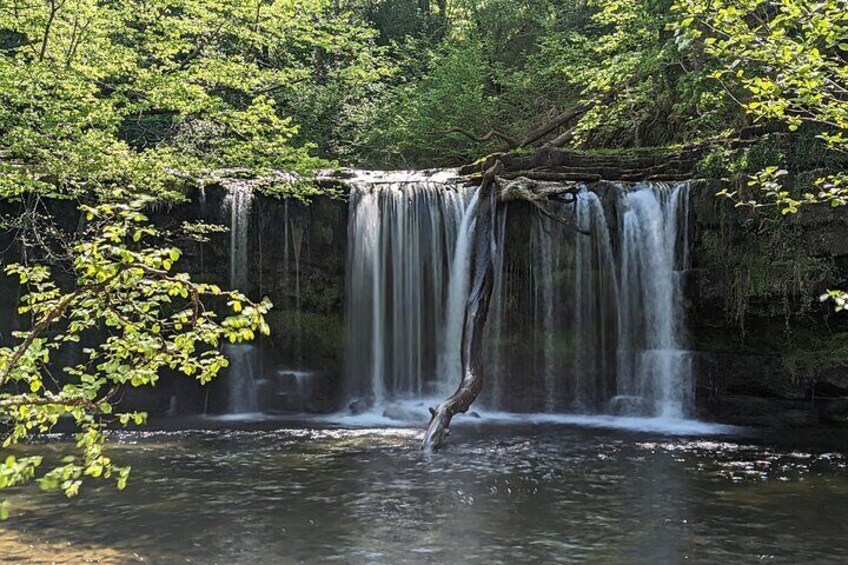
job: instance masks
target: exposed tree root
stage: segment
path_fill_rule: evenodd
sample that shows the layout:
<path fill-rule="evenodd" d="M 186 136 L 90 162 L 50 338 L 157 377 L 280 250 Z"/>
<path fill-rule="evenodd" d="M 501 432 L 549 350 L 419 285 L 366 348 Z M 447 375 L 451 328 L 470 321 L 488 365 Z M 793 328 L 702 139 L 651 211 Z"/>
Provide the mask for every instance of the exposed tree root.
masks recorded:
<path fill-rule="evenodd" d="M 573 204 L 577 201 L 580 186 L 576 184 L 565 184 L 558 182 L 537 181 L 524 177 L 519 177 L 515 179 L 506 181 L 498 179 L 499 193 L 498 202 L 507 202 L 520 200 L 531 203 L 541 215 L 566 226 L 578 233 L 589 235 L 588 231 L 582 230 L 567 219 L 557 215 L 554 210 L 554 204 L 558 202 Z"/>

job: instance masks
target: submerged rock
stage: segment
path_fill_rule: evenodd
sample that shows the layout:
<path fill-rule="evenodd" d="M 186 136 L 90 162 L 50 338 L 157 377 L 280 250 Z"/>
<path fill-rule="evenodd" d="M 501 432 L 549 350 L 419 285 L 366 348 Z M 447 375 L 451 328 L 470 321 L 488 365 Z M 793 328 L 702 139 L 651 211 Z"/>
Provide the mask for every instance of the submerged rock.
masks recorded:
<path fill-rule="evenodd" d="M 404 411 L 401 407 L 397 406 L 388 406 L 382 413 L 383 417 L 389 418 L 394 420 L 405 421 L 409 419 L 409 413 Z"/>
<path fill-rule="evenodd" d="M 620 416 L 628 416 L 650 414 L 650 406 L 644 397 L 637 396 L 619 395 L 610 399 L 609 404 L 610 412 L 615 415 Z"/>
<path fill-rule="evenodd" d="M 371 403 L 366 399 L 359 398 L 361 399 L 356 399 L 350 403 L 349 408 L 352 415 L 359 415 L 364 413 L 368 411 L 370 407 Z"/>

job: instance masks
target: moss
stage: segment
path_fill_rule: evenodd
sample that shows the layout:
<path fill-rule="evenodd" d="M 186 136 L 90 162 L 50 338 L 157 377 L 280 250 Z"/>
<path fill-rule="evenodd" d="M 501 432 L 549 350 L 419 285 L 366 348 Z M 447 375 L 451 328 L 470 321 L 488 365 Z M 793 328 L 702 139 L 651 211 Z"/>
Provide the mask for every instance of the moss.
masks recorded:
<path fill-rule="evenodd" d="M 301 298 L 301 308 L 306 311 L 322 313 L 328 313 L 340 311 L 344 289 L 344 282 L 342 277 L 330 275 L 311 267 L 308 271 L 301 273 L 300 284 Z"/>
<path fill-rule="evenodd" d="M 756 214 L 733 208 L 730 203 L 719 202 L 719 227 L 702 232 L 699 249 L 701 266 L 709 271 L 708 280 L 711 296 L 717 292 L 724 300 L 724 312 L 726 320 L 738 328 L 742 337 L 747 337 L 749 318 L 784 318 L 786 334 L 793 331 L 792 319 L 806 317 L 822 311 L 816 307 L 818 296 L 826 285 L 834 281 L 836 269 L 832 257 L 815 257 L 807 254 L 804 244 L 804 227 L 794 220 L 778 219 L 766 213 Z"/>
<path fill-rule="evenodd" d="M 791 172 L 799 173 L 812 170 L 823 169 L 831 171 L 836 170 L 844 170 L 848 165 L 848 159 L 845 155 L 828 148 L 826 143 L 817 137 L 819 132 L 815 130 L 807 130 L 794 137 L 788 152 L 788 159 L 787 166 Z"/>
<path fill-rule="evenodd" d="M 654 157 L 661 157 L 669 155 L 676 155 L 680 149 L 685 147 L 682 145 L 669 145 L 665 146 L 646 147 L 632 148 L 588 148 L 573 152 L 585 154 L 587 156 L 614 157 L 620 157 L 624 158 L 631 157 L 637 158 Z"/>
<path fill-rule="evenodd" d="M 731 153 L 726 147 L 719 146 L 715 146 L 700 159 L 695 168 L 696 173 L 703 178 L 712 179 L 719 179 L 724 178 L 729 174 L 728 165 L 728 160 Z"/>
<path fill-rule="evenodd" d="M 779 134 L 770 134 L 760 138 L 753 144 L 744 150 L 740 156 L 740 167 L 739 172 L 751 174 L 770 166 L 774 166 L 783 167 L 787 166 L 787 151 L 790 147 L 790 141 L 786 136 Z"/>
<path fill-rule="evenodd" d="M 695 171 L 704 178 L 711 179 L 733 179 L 737 181 L 770 166 L 786 167 L 788 162 L 787 153 L 791 148 L 791 141 L 781 134 L 771 134 L 762 137 L 749 146 L 739 149 L 734 149 L 721 145 L 714 145 L 696 164 Z"/>
<path fill-rule="evenodd" d="M 824 335 L 817 333 L 803 346 L 788 351 L 784 357 L 784 361 L 787 371 L 796 379 L 813 376 L 826 370 L 837 368 L 848 368 L 848 332 L 839 332 L 829 335 Z"/>
<path fill-rule="evenodd" d="M 341 317 L 337 315 L 320 314 L 312 312 L 298 312 L 294 310 L 272 310 L 268 317 L 270 325 L 274 330 L 274 334 L 270 337 L 276 342 L 280 342 L 282 350 L 290 352 L 299 360 L 305 360 L 321 365 L 333 365 L 341 358 L 341 348 L 343 332 L 343 323 Z"/>

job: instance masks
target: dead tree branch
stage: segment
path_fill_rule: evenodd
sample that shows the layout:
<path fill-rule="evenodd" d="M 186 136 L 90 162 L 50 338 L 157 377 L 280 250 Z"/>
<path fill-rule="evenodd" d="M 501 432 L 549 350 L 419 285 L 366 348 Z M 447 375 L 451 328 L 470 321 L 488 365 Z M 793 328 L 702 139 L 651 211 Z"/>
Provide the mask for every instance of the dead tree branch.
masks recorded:
<path fill-rule="evenodd" d="M 425 433 L 423 446 L 426 451 L 433 451 L 445 445 L 450 433 L 449 427 L 453 417 L 457 414 L 466 412 L 482 390 L 484 382 L 484 370 L 483 351 L 484 329 L 489 309 L 489 304 L 494 285 L 494 257 L 497 208 L 500 204 L 515 201 L 528 201 L 544 216 L 561 223 L 580 233 L 588 233 L 555 214 L 553 208 L 556 202 L 575 203 L 580 189 L 580 185 L 538 181 L 522 177 L 511 180 L 498 179 L 504 168 L 502 161 L 496 161 L 484 174 L 479 191 L 472 261 L 472 273 L 470 291 L 466 304 L 461 349 L 462 378 L 456 391 L 436 408 L 430 408 L 431 418 Z"/>
<path fill-rule="evenodd" d="M 472 275 L 469 297 L 466 304 L 461 347 L 462 379 L 456 391 L 436 408 L 430 408 L 431 417 L 424 439 L 424 450 L 430 451 L 440 448 L 448 440 L 450 423 L 454 415 L 466 412 L 482 390 L 484 377 L 483 372 L 483 331 L 488 313 L 490 300 L 494 283 L 494 261 L 493 254 L 495 221 L 498 199 L 497 175 L 503 170 L 503 164 L 498 160 L 484 175 L 480 189 L 474 245 Z"/>
<path fill-rule="evenodd" d="M 495 129 L 491 129 L 488 133 L 479 136 L 469 131 L 459 127 L 454 127 L 443 131 L 433 132 L 434 135 L 445 135 L 453 133 L 458 133 L 476 142 L 481 143 L 487 142 L 493 139 L 499 139 L 509 148 L 516 148 L 520 146 L 519 140 Z"/>

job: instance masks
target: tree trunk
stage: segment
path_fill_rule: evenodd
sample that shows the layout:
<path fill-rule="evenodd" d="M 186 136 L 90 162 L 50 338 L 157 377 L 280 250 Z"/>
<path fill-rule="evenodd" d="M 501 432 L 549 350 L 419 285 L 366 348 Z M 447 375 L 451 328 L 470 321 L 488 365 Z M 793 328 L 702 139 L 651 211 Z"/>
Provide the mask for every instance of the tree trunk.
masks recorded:
<path fill-rule="evenodd" d="M 461 348 L 462 379 L 456 391 L 436 408 L 430 408 L 431 418 L 425 434 L 423 448 L 429 452 L 440 448 L 447 442 L 451 420 L 457 413 L 465 413 L 481 392 L 484 382 L 483 351 L 484 329 L 489 309 L 490 300 L 494 285 L 494 259 L 496 214 L 499 203 L 519 200 L 528 202 L 534 206 L 540 214 L 552 220 L 569 225 L 567 220 L 556 215 L 551 205 L 555 201 L 570 203 L 576 202 L 579 185 L 537 181 L 522 177 L 501 182 L 498 178 L 505 168 L 499 159 L 485 173 L 479 190 L 474 239 L 473 264 L 469 296 L 466 303 Z M 588 236 L 576 226 L 569 226 L 576 231 Z"/>
<path fill-rule="evenodd" d="M 520 143 L 520 147 L 530 145 L 538 141 L 542 138 L 578 118 L 594 107 L 598 100 L 591 100 L 589 101 L 580 103 L 566 110 L 532 131 L 525 136 Z"/>
<path fill-rule="evenodd" d="M 456 391 L 436 408 L 430 408 L 431 419 L 424 437 L 424 450 L 430 451 L 440 448 L 447 441 L 451 419 L 457 414 L 466 412 L 482 390 L 484 377 L 483 372 L 483 332 L 488 312 L 494 281 L 494 260 L 493 256 L 495 217 L 498 204 L 498 188 L 496 177 L 503 169 L 502 163 L 498 160 L 484 175 L 479 194 L 473 255 L 473 266 L 469 296 L 466 304 L 461 349 L 462 379 Z"/>

